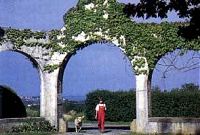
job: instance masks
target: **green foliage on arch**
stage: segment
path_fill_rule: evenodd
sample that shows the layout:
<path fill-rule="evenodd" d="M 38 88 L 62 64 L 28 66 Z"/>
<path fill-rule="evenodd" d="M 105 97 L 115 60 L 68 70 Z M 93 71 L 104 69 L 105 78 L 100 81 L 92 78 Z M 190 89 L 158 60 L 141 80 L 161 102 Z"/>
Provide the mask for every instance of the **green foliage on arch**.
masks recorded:
<path fill-rule="evenodd" d="M 186 23 L 172 23 L 164 22 L 160 24 L 146 23 L 137 23 L 132 20 L 123 13 L 124 6 L 126 5 L 116 2 L 116 0 L 79 0 L 78 5 L 74 8 L 64 15 L 64 27 L 60 30 L 53 30 L 47 33 L 41 32 L 33 32 L 30 30 L 22 30 L 6 29 L 6 36 L 0 39 L 0 42 L 10 41 L 18 48 L 24 45 L 29 46 L 41 46 L 48 49 L 51 49 L 51 52 L 68 53 L 74 54 L 77 50 L 85 47 L 93 43 L 98 42 L 111 42 L 120 48 L 129 58 L 132 64 L 136 74 L 148 74 L 148 72 L 152 72 L 158 60 L 164 55 L 169 52 L 171 52 L 178 48 L 178 49 L 189 50 L 200 50 L 200 36 L 196 39 L 190 41 L 186 40 L 178 35 L 178 27 L 184 25 L 189 25 Z M 49 42 L 27 42 L 26 40 L 30 38 L 34 38 L 39 40 L 40 38 L 44 39 L 47 37 L 49 38 Z M 59 65 L 48 65 L 47 70 L 53 70 Z"/>

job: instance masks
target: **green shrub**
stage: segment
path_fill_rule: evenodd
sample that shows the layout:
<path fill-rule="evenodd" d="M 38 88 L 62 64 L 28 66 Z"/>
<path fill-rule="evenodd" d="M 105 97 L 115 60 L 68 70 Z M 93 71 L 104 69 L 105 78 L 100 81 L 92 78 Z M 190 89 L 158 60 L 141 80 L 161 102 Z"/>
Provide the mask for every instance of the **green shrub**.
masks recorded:
<path fill-rule="evenodd" d="M 82 112 L 77 112 L 73 110 L 69 111 L 68 113 L 64 114 L 63 115 L 64 120 L 67 121 L 74 121 L 76 117 L 81 117 L 86 115 Z M 83 119 L 86 120 L 86 118 Z"/>
<path fill-rule="evenodd" d="M 65 101 L 63 107 L 64 105 L 64 113 L 67 113 L 71 111 L 72 110 L 73 110 L 79 113 L 80 112 L 84 112 L 85 110 L 85 103 L 84 102 L 70 101 Z"/>
<path fill-rule="evenodd" d="M 29 121 L 22 123 L 24 124 L 11 128 L 13 129 L 9 132 L 14 133 L 18 133 L 33 132 L 51 132 L 55 131 L 55 128 L 51 126 L 49 122 L 47 121 L 41 121 L 27 120 Z"/>
<path fill-rule="evenodd" d="M 37 110 L 27 107 L 26 109 L 27 117 L 39 117 L 40 115 L 40 114 L 39 110 Z"/>

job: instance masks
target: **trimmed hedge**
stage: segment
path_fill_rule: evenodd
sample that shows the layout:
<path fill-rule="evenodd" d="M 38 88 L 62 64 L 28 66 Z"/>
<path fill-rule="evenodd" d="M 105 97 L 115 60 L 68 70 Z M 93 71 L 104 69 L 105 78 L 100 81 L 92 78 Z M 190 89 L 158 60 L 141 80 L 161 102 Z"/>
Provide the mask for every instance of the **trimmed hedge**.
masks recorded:
<path fill-rule="evenodd" d="M 87 94 L 86 99 L 86 115 L 87 119 L 91 120 L 95 120 L 95 108 L 98 103 L 99 102 L 98 97 L 103 97 L 104 100 L 106 104 L 107 109 L 108 108 L 106 112 L 106 120 L 109 121 L 132 121 L 133 118 L 135 118 L 135 110 L 136 112 L 135 103 L 135 92 L 131 91 L 123 91 L 113 92 L 105 90 L 97 90 Z"/>
<path fill-rule="evenodd" d="M 173 92 L 173 91 L 171 92 L 153 92 L 152 97 L 152 116 L 157 117 L 200 117 L 200 106 L 199 108 L 200 102 L 200 91 L 191 91 L 193 92 L 187 91 L 179 91 Z"/>
<path fill-rule="evenodd" d="M 152 116 L 155 117 L 200 117 L 200 92 L 199 87 L 194 85 L 195 84 L 187 84 L 182 86 L 182 88 L 178 89 L 174 89 L 168 92 L 166 91 L 160 91 L 159 89 L 155 90 L 152 90 Z M 113 92 L 106 90 L 97 90 L 87 94 L 86 99 L 86 103 L 85 101 L 86 106 L 85 110 L 86 116 L 88 120 L 94 120 L 95 116 L 95 109 L 96 105 L 99 101 L 98 102 L 98 97 L 103 97 L 107 107 L 106 118 L 107 121 L 131 121 L 136 118 L 136 102 L 135 91 L 123 91 Z"/>
<path fill-rule="evenodd" d="M 200 91 L 199 86 L 191 83 L 187 83 L 189 84 L 185 84 L 180 88 L 172 89 L 172 90 L 168 92 L 166 91 L 162 92 L 158 90 L 152 92 L 152 116 L 155 117 L 200 117 L 200 107 L 199 109 L 200 101 Z"/>

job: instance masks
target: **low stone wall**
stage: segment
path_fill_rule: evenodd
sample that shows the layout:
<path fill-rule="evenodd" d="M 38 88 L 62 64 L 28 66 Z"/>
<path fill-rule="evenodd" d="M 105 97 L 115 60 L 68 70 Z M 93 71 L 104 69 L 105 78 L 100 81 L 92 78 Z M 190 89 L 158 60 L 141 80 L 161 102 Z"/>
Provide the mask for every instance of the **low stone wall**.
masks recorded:
<path fill-rule="evenodd" d="M 148 124 L 146 132 L 149 133 L 166 133 L 183 134 L 200 134 L 200 118 L 191 118 L 167 117 L 153 117 L 148 119 Z"/>
<path fill-rule="evenodd" d="M 42 121 L 46 119 L 39 117 L 30 117 L 32 118 L 27 117 L 25 118 L 10 118 L 0 119 L 0 133 L 2 132 L 6 132 L 12 129 L 12 127 L 15 127 L 21 125 L 26 122 L 29 121 L 33 121 L 31 120 L 36 121 Z"/>

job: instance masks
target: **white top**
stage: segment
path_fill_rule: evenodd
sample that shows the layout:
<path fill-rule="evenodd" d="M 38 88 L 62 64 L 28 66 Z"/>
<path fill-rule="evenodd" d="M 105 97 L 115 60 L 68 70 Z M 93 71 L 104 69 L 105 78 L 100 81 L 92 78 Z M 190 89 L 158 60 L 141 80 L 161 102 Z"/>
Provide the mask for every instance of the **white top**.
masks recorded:
<path fill-rule="evenodd" d="M 106 105 L 104 104 L 97 104 L 95 110 L 98 111 L 99 111 L 99 106 L 104 106 L 106 111 Z"/>

